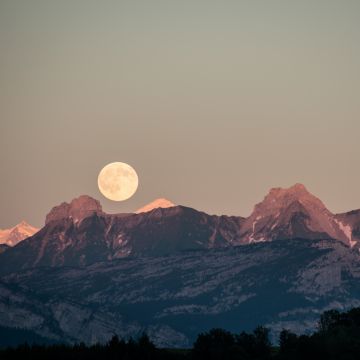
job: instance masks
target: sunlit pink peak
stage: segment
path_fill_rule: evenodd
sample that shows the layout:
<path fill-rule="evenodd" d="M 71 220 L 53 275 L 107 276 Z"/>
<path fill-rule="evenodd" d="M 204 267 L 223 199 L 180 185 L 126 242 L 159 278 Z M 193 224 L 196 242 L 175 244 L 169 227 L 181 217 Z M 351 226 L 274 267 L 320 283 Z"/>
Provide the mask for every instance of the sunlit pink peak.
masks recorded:
<path fill-rule="evenodd" d="M 13 246 L 20 242 L 26 238 L 31 236 L 35 234 L 39 229 L 30 225 L 25 221 L 23 220 L 18 224 L 13 227 L 8 229 L 0 230 L 0 243 L 2 244 L 6 244 L 10 246 Z"/>
<path fill-rule="evenodd" d="M 159 208 L 167 208 L 171 207 L 176 206 L 175 204 L 168 200 L 164 198 L 159 198 L 155 200 L 141 208 L 136 211 L 136 213 L 141 213 L 148 212 L 154 209 Z"/>
<path fill-rule="evenodd" d="M 24 220 L 22 221 L 15 227 L 20 228 L 25 230 L 23 231 L 28 230 L 30 232 L 37 232 L 39 229 L 29 224 L 29 223 Z"/>
<path fill-rule="evenodd" d="M 16 229 L 24 233 L 33 234 L 39 230 L 38 228 L 34 227 L 24 220 L 22 220 L 22 221 L 13 227 L 5 230 L 12 231 Z"/>

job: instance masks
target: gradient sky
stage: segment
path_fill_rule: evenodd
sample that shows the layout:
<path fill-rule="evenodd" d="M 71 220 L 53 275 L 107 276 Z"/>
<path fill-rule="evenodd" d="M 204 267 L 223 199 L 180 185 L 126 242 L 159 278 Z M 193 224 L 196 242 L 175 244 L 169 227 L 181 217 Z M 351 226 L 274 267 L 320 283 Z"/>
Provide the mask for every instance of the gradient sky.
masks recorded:
<path fill-rule="evenodd" d="M 254 204 L 260 201 L 271 187 L 286 187 L 301 181 L 335 213 L 360 208 L 360 0 L 326 0 L 170 1 L 102 1 L 0 0 L 0 228 L 9 227 L 24 219 L 39 227 L 51 207 L 83 193 L 99 199 L 107 212 L 130 212 L 158 197 L 166 197 L 174 202 L 217 214 L 249 215 Z M 138 191 L 129 201 L 117 203 L 104 199 L 97 189 L 97 174 L 104 165 L 114 161 L 128 162 L 138 171 L 140 183 Z"/>

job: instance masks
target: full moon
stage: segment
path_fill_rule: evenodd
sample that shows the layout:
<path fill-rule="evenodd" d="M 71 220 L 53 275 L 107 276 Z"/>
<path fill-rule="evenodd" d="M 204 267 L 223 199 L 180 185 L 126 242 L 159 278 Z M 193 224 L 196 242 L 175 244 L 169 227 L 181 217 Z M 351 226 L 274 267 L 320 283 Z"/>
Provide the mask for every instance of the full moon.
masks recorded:
<path fill-rule="evenodd" d="M 137 189 L 138 185 L 138 177 L 136 171 L 129 165 L 125 163 L 121 162 L 114 162 L 105 166 L 100 172 L 98 176 L 98 186 L 101 193 L 107 198 L 114 201 L 123 201 L 133 196 Z"/>

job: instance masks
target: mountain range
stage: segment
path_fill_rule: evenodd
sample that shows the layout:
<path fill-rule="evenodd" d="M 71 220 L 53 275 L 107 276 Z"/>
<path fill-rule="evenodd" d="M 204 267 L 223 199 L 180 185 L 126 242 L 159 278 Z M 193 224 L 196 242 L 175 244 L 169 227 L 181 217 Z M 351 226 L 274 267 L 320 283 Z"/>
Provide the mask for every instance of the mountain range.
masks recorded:
<path fill-rule="evenodd" d="M 271 190 L 248 217 L 210 215 L 192 208 L 176 205 L 165 199 L 158 199 L 134 213 L 106 214 L 98 201 L 88 196 L 83 196 L 54 207 L 48 214 L 42 229 L 0 254 L 0 326 L 23 328 L 47 339 L 70 342 L 83 341 L 90 343 L 105 341 L 115 333 L 121 336 L 135 336 L 145 330 L 159 346 L 190 346 L 197 333 L 213 327 L 223 327 L 233 331 L 248 330 L 260 324 L 269 326 L 275 336 L 283 326 L 299 333 L 314 329 L 319 313 L 328 308 L 346 308 L 360 305 L 360 246 L 360 210 L 335 215 L 300 183 L 286 189 L 276 188 Z"/>
<path fill-rule="evenodd" d="M 188 207 L 176 206 L 168 200 L 162 199 L 157 200 L 134 213 L 112 215 L 104 213 L 99 202 L 88 196 L 81 196 L 68 203 L 63 203 L 55 207 L 47 214 L 44 227 L 36 233 L 1 255 L 0 273 L 41 266 L 88 265 L 95 262 L 131 256 L 147 255 L 158 256 L 185 250 L 206 249 L 243 245 L 260 242 L 299 238 L 312 240 L 319 239 L 334 239 L 342 242 L 350 247 L 357 247 L 360 239 L 360 210 L 335 215 L 330 212 L 320 200 L 313 195 L 301 184 L 297 184 L 287 189 L 275 188 L 270 191 L 263 201 L 257 204 L 249 217 L 210 215 Z"/>

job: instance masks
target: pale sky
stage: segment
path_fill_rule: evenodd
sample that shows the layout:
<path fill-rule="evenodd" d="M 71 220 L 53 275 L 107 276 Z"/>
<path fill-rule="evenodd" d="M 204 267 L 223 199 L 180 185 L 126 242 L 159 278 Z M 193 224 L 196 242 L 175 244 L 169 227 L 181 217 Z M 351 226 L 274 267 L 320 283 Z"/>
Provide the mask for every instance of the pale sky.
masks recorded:
<path fill-rule="evenodd" d="M 314 0 L 154 1 L 0 0 L 0 228 L 9 227 L 24 219 L 36 226 L 42 226 L 47 212 L 55 205 L 83 194 L 98 198 L 107 212 L 130 212 L 159 197 L 214 214 L 249 215 L 254 204 L 260 201 L 271 187 L 287 187 L 297 182 L 303 183 L 334 212 L 342 212 L 360 207 L 360 0 Z M 97 188 L 97 175 L 103 166 L 112 161 L 126 162 L 135 168 L 139 176 L 139 189 L 132 199 L 117 204 L 103 198 Z"/>

